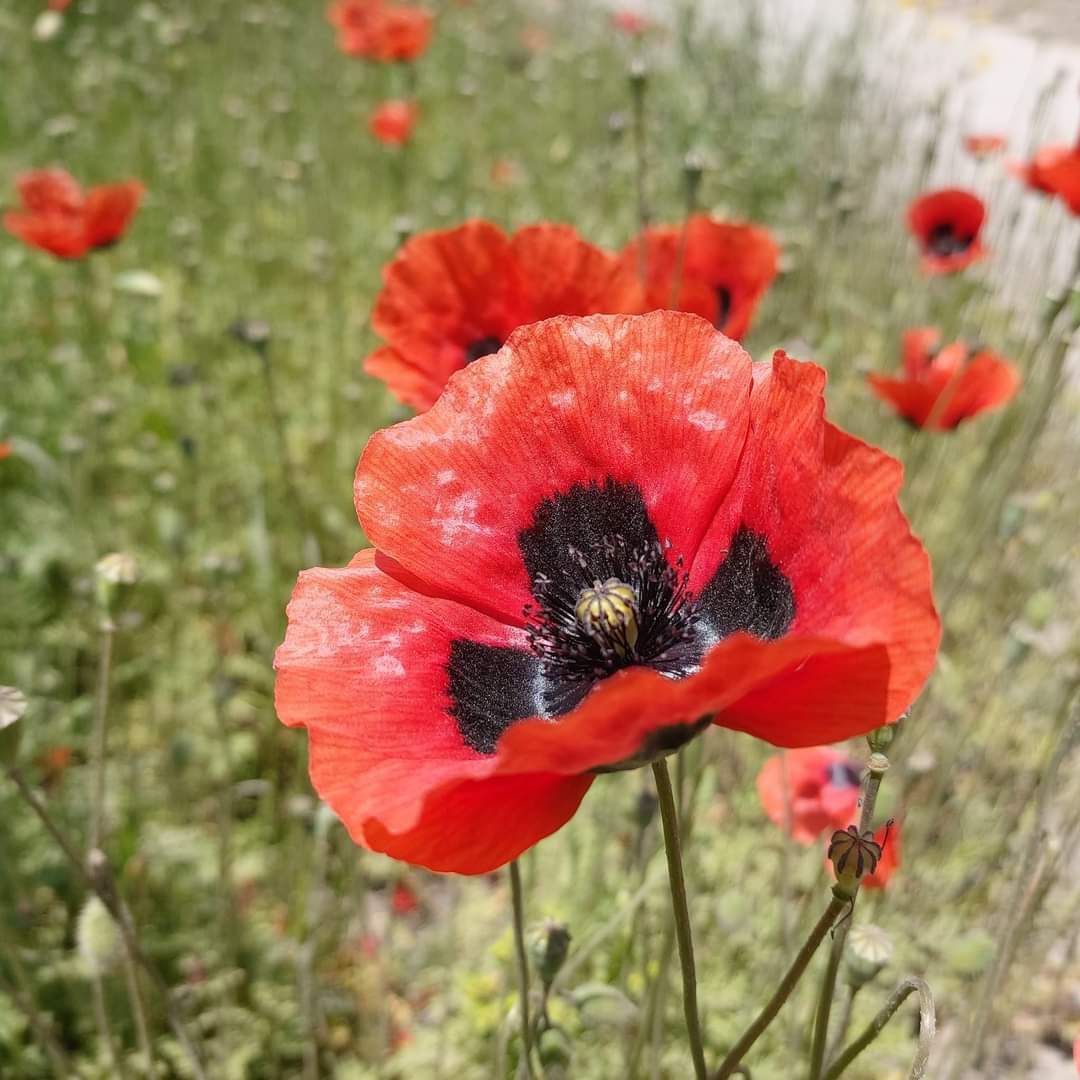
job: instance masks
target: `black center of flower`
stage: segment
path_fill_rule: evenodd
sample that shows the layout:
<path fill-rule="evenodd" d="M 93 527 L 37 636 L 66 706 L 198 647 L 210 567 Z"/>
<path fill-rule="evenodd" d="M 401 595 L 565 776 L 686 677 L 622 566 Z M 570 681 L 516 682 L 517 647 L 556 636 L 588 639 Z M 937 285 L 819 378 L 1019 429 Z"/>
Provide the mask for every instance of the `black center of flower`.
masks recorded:
<path fill-rule="evenodd" d="M 526 651 L 461 640 L 453 642 L 447 664 L 449 709 L 466 744 L 481 753 L 492 753 L 502 732 L 517 720 L 535 715 L 554 720 L 575 708 L 596 684 L 625 667 L 646 666 L 673 680 L 695 673 L 707 648 L 740 629 L 766 640 L 783 636 L 794 618 L 795 602 L 790 582 L 770 559 L 764 538 L 744 527 L 737 528 L 725 558 L 700 593 L 692 596 L 682 558 L 655 530 L 638 487 L 609 479 L 602 484 L 579 484 L 540 503 L 530 525 L 517 536 L 534 597 L 525 612 L 530 648 Z"/>
<path fill-rule="evenodd" d="M 480 358 L 497 352 L 502 346 L 503 342 L 497 336 L 489 335 L 473 341 L 465 350 L 465 361 L 466 365 Z"/>
<path fill-rule="evenodd" d="M 730 316 L 732 307 L 732 297 L 730 291 L 725 287 L 722 286 L 715 289 L 715 294 L 717 302 L 717 312 L 714 326 L 719 330 L 723 330 Z"/>
<path fill-rule="evenodd" d="M 973 237 L 959 235 L 952 223 L 943 222 L 936 225 L 930 230 L 927 239 L 927 247 L 934 254 L 941 256 L 948 256 L 961 253 L 967 250 L 973 242 Z"/>
<path fill-rule="evenodd" d="M 843 762 L 835 762 L 828 767 L 828 781 L 831 786 L 838 788 L 848 788 L 861 786 L 861 779 L 859 771 L 853 765 Z"/>

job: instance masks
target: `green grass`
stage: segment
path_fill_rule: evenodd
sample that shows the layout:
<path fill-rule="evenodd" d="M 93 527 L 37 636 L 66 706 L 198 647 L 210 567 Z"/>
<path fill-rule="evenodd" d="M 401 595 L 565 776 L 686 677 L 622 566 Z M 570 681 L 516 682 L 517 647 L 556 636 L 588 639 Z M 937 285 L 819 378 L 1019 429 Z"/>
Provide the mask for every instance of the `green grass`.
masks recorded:
<path fill-rule="evenodd" d="M 90 799 L 89 747 L 99 642 L 92 566 L 110 550 L 133 552 L 143 571 L 119 612 L 109 720 L 108 854 L 145 946 L 202 1042 L 214 1078 L 315 1076 L 366 1077 L 489 1077 L 501 1052 L 517 1058 L 508 890 L 502 877 L 448 880 L 355 849 L 308 787 L 303 736 L 276 723 L 271 665 L 295 573 L 307 564 L 342 565 L 364 542 L 351 507 L 352 469 L 369 433 L 407 414 L 360 367 L 373 342 L 367 315 L 403 218 L 420 230 L 483 214 L 508 227 L 540 219 L 569 220 L 593 241 L 619 247 L 636 231 L 632 140 L 611 115 L 629 116 L 628 42 L 613 39 L 604 14 L 574 3 L 558 18 L 494 0 L 447 6 L 416 78 L 423 123 L 404 156 L 375 145 L 363 125 L 376 100 L 407 91 L 406 73 L 340 57 L 319 4 L 198 1 L 183 5 L 76 0 L 55 40 L 30 38 L 38 3 L 22 0 L 0 14 L 0 189 L 26 168 L 61 163 L 86 183 L 138 176 L 150 192 L 129 236 L 86 264 L 64 264 L 0 238 L 0 433 L 16 450 L 0 467 L 0 680 L 28 694 L 22 762 L 59 823 L 81 846 Z M 705 155 L 701 205 L 774 227 L 786 250 L 786 272 L 763 304 L 747 346 L 758 357 L 780 344 L 828 366 L 831 418 L 908 461 L 905 505 L 932 552 L 947 631 L 938 672 L 897 743 L 880 810 L 905 819 L 904 866 L 886 893 L 860 898 L 855 917 L 887 928 L 898 956 L 855 1009 L 861 1024 L 904 973 L 925 975 L 954 1038 L 965 1031 L 1004 927 L 1016 917 L 1012 886 L 1033 828 L 1033 799 L 1076 679 L 1076 394 L 1057 369 L 1063 332 L 1036 321 L 1048 282 L 1033 281 L 1023 310 L 1004 310 L 979 270 L 957 283 L 920 279 L 903 234 L 901 205 L 918 183 L 922 150 L 903 115 L 858 75 L 874 27 L 815 61 L 816 89 L 802 89 L 809 53 L 796 43 L 779 75 L 762 50 L 761 29 L 742 7 L 720 35 L 684 21 L 649 45 L 647 190 L 655 220 L 679 219 L 686 152 Z M 689 1074 L 676 967 L 662 958 L 668 907 L 657 823 L 636 818 L 648 772 L 604 778 L 571 824 L 524 859 L 529 919 L 564 918 L 575 940 L 552 1012 L 566 1044 L 545 1046 L 553 1076 L 623 1077 L 640 1038 L 644 1076 Z M 685 753 L 678 777 L 697 824 L 687 859 L 709 1059 L 715 1063 L 764 1001 L 785 965 L 778 882 L 782 842 L 759 808 L 752 781 L 768 747 L 716 729 Z M 95 1028 L 75 937 L 84 891 L 9 783 L 0 783 L 0 1075 L 50 1075 L 15 987 L 20 966 L 78 1076 L 113 1075 Z M 1026 387 L 1014 407 L 944 437 L 912 436 L 868 396 L 860 371 L 894 366 L 901 329 L 926 320 L 982 338 L 1023 365 Z M 1077 978 L 1069 844 L 1077 838 L 1078 777 L 1066 766 L 1043 819 L 1022 945 L 997 998 L 997 1033 L 1024 1001 L 1046 1037 L 1071 1037 L 1052 982 Z M 818 968 L 751 1058 L 755 1080 L 796 1076 Z M 792 854 L 790 918 L 805 932 L 829 898 L 819 851 Z M 906 1076 L 911 1025 L 897 1020 L 850 1077 Z M 104 978 L 112 1031 L 140 1076 L 123 974 Z M 158 1068 L 189 1075 L 156 996 L 146 988 Z M 273 400 L 258 355 L 227 332 L 242 317 L 267 320 Z M 1052 210 L 1025 242 L 1043 251 L 1077 240 L 1076 224 Z M 422 898 L 420 914 L 393 916 L 388 891 L 402 877 Z M 665 971 L 660 1024 L 640 1034 L 649 985 Z M 530 20 L 548 28 L 552 48 L 530 58 L 519 35 Z M 50 781 L 42 761 L 52 747 L 71 748 L 73 765 Z M 522 182 L 499 189 L 490 169 L 502 157 L 519 164 Z M 130 271 L 153 274 L 159 294 L 130 292 Z M 891 183 L 905 194 L 882 208 L 871 195 Z M 913 166 L 898 178 L 890 166 L 900 145 Z M 1013 1038 L 994 1041 L 995 1060 L 1009 1062 Z"/>

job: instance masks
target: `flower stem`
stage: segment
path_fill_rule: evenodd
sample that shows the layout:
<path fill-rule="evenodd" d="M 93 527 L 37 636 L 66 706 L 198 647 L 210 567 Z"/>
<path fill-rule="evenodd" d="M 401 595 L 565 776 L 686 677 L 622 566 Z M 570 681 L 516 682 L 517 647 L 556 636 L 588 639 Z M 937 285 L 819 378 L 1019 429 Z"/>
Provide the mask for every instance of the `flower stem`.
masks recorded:
<path fill-rule="evenodd" d="M 832 1004 L 835 993 L 836 982 L 851 921 L 849 917 L 838 928 L 834 935 L 826 969 L 816 1009 L 810 1060 L 809 1080 L 821 1080 Z M 859 828 L 860 835 L 868 831 L 872 823 L 877 797 L 883 777 L 889 765 L 888 759 L 882 754 L 872 754 L 863 797 Z M 855 895 L 859 892 L 856 884 Z"/>
<path fill-rule="evenodd" d="M 784 976 L 773 995 L 755 1020 L 727 1055 L 711 1080 L 723 1080 L 734 1075 L 742 1059 L 771 1023 L 787 1000 L 824 938 L 848 903 L 844 897 L 834 895 Z"/>
<path fill-rule="evenodd" d="M 509 866 L 512 898 L 514 935 L 519 981 L 522 1046 L 522 1058 L 524 1062 L 526 1076 L 530 1078 L 534 1077 L 532 1059 L 532 1036 L 529 1005 L 529 976 L 528 963 L 524 937 L 524 913 L 523 892 L 519 864 L 515 859 Z"/>
<path fill-rule="evenodd" d="M 856 1058 L 864 1050 L 874 1041 L 906 999 L 913 993 L 918 993 L 920 1004 L 920 1018 L 918 1047 L 908 1080 L 921 1080 L 925 1076 L 932 1042 L 936 1031 L 936 1014 L 934 1002 L 929 986 L 920 978 L 910 977 L 900 983 L 882 1008 L 856 1040 L 847 1047 L 825 1074 L 824 1080 L 836 1080 Z"/>
<path fill-rule="evenodd" d="M 115 634 L 115 624 L 107 614 L 100 624 L 100 650 L 91 742 L 91 759 L 92 777 L 91 808 L 88 850 L 101 849 L 104 827 L 104 811 L 106 784 L 107 735 L 107 721 L 112 654 Z"/>
<path fill-rule="evenodd" d="M 665 761 L 661 759 L 652 763 L 661 814 L 678 949 L 682 969 L 684 1009 L 692 1059 L 697 1080 L 708 1080 L 698 1006 L 695 964 L 685 882 L 683 870 L 678 818 L 669 772 Z"/>

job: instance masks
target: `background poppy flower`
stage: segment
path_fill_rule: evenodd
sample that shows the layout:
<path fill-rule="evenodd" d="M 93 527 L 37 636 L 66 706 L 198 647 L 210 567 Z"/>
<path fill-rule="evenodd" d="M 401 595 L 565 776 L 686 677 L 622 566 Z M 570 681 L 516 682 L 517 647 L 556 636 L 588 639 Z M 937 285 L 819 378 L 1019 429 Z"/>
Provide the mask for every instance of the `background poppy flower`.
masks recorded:
<path fill-rule="evenodd" d="M 627 268 L 639 274 L 643 265 L 648 309 L 674 308 L 703 316 L 727 336 L 740 340 L 748 330 L 757 305 L 778 274 L 779 248 L 769 231 L 751 224 L 718 221 L 703 213 L 689 218 L 684 231 L 682 226 L 651 227 L 623 250 L 622 259 Z M 676 281 L 680 286 L 675 296 Z"/>
<path fill-rule="evenodd" d="M 1008 140 L 1004 135 L 996 134 L 972 134 L 964 137 L 963 141 L 965 148 L 971 155 L 981 159 L 1004 151 L 1008 144 Z"/>
<path fill-rule="evenodd" d="M 336 27 L 338 47 L 347 55 L 387 62 L 417 60 L 429 46 L 433 25 L 433 14 L 424 8 L 387 4 L 380 0 L 336 0 L 328 9 L 327 18 Z"/>
<path fill-rule="evenodd" d="M 371 133 L 381 142 L 388 145 L 403 145 L 410 139 L 419 114 L 418 106 L 413 102 L 402 100 L 389 100 L 378 105 L 369 117 L 368 126 Z"/>
<path fill-rule="evenodd" d="M 1073 214 L 1080 214 L 1080 143 L 1074 146 L 1050 145 L 1040 149 L 1030 161 L 1009 163 L 1009 171 L 1027 184 L 1033 190 L 1042 194 L 1061 197 Z"/>
<path fill-rule="evenodd" d="M 979 234 L 985 219 L 985 205 L 976 195 L 960 189 L 944 189 L 922 195 L 911 204 L 908 213 L 908 227 L 919 243 L 924 271 L 931 274 L 958 272 L 989 253 L 981 244 Z"/>
<path fill-rule="evenodd" d="M 523 228 L 509 237 L 490 222 L 472 221 L 451 229 L 423 233 L 411 238 L 383 272 L 384 286 L 375 304 L 372 321 L 376 333 L 388 344 L 365 359 L 365 371 L 384 380 L 399 399 L 419 410 L 432 406 L 451 374 L 482 356 L 497 351 L 514 328 L 558 314 L 576 315 L 640 311 L 641 301 L 636 276 L 621 267 L 614 256 L 584 241 L 571 226 L 544 223 Z"/>
<path fill-rule="evenodd" d="M 311 780 L 358 843 L 431 869 L 477 874 L 501 865 L 569 820 L 597 773 L 641 765 L 693 738 L 708 720 L 788 747 L 818 745 L 869 731 L 901 715 L 933 667 L 940 630 L 931 595 L 929 562 L 897 504 L 901 465 L 824 421 L 824 371 L 781 354 L 755 365 L 741 348 L 695 316 L 660 311 L 650 315 L 556 318 L 518 329 L 500 352 L 457 374 L 429 412 L 372 436 L 358 466 L 355 485 L 358 518 L 377 550 L 362 552 L 343 570 L 315 569 L 301 575 L 288 608 L 289 628 L 277 656 L 276 705 L 282 722 L 309 729 Z"/>
<path fill-rule="evenodd" d="M 626 9 L 619 9 L 612 14 L 612 24 L 623 33 L 629 36 L 641 36 L 648 30 L 651 24 L 648 19 L 639 13 Z"/>
<path fill-rule="evenodd" d="M 812 845 L 824 831 L 844 828 L 852 819 L 859 801 L 861 777 L 859 764 L 843 752 L 829 747 L 814 747 L 787 751 L 784 756 L 774 755 L 767 759 L 758 774 L 756 785 L 760 801 L 769 819 L 782 828 L 788 823 L 790 834 L 797 843 Z"/>
<path fill-rule="evenodd" d="M 134 180 L 95 187 L 84 193 L 78 183 L 63 169 L 45 169 L 25 174 L 16 181 L 22 204 L 22 208 L 4 214 L 3 223 L 8 232 L 30 245 L 62 258 L 79 258 L 93 250 L 112 245 L 123 235 L 140 202 L 145 189 L 142 184 Z"/>
<path fill-rule="evenodd" d="M 894 408 L 900 416 L 916 427 L 937 430 L 951 430 L 962 422 L 983 412 L 1001 407 L 1014 397 L 1020 385 L 1020 375 L 1010 362 L 990 351 L 981 349 L 971 355 L 967 345 L 959 341 L 942 348 L 937 328 L 923 327 L 909 330 L 903 335 L 902 352 L 904 375 L 898 378 L 872 372 L 866 377 L 873 393 Z"/>
<path fill-rule="evenodd" d="M 10 456 L 12 452 L 12 447 L 10 442 L 6 441 L 0 441 L 0 461 L 4 460 Z"/>

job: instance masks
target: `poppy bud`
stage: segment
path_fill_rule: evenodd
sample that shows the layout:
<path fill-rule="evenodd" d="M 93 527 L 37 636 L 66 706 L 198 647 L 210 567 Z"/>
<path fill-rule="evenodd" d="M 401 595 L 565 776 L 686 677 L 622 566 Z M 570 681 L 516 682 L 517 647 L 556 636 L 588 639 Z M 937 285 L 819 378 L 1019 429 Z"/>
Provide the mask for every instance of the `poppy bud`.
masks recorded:
<path fill-rule="evenodd" d="M 26 711 L 27 699 L 21 691 L 14 687 L 0 686 L 0 765 L 12 765 L 15 760 L 22 729 L 17 724 Z"/>
<path fill-rule="evenodd" d="M 635 95 L 639 95 L 643 92 L 648 76 L 648 72 L 645 62 L 639 58 L 635 58 L 630 64 L 628 74 L 632 91 Z"/>
<path fill-rule="evenodd" d="M 79 913 L 76 929 L 76 943 L 79 956 L 88 975 L 97 977 L 107 974 L 114 966 L 121 950 L 121 938 L 119 928 L 103 902 L 95 895 L 90 895 Z"/>
<path fill-rule="evenodd" d="M 568 955 L 571 938 L 570 932 L 564 924 L 552 919 L 547 919 L 533 928 L 529 936 L 529 950 L 546 993 Z"/>
<path fill-rule="evenodd" d="M 846 979 L 853 989 L 857 989 L 876 977 L 892 958 L 894 951 L 894 947 L 890 938 L 881 928 L 867 924 L 853 926 L 848 936 L 848 947 L 845 953 Z"/>
<path fill-rule="evenodd" d="M 105 612 L 111 613 L 120 590 L 124 587 L 133 585 L 138 581 L 139 575 L 138 565 L 134 557 L 128 553 L 114 552 L 101 557 L 95 565 L 96 593 L 99 604 Z"/>
<path fill-rule="evenodd" d="M 265 349 L 270 340 L 271 334 L 270 326 L 265 320 L 247 317 L 238 319 L 229 327 L 229 333 L 237 340 L 261 352 Z"/>
<path fill-rule="evenodd" d="M 850 825 L 846 829 L 833 832 L 826 856 L 832 864 L 837 878 L 836 890 L 845 898 L 853 898 L 861 879 L 873 873 L 882 855 L 882 847 L 874 839 L 874 834 L 870 831 L 860 834 L 856 825 Z"/>
<path fill-rule="evenodd" d="M 867 741 L 872 753 L 882 755 L 886 754 L 888 749 L 895 737 L 899 725 L 903 718 L 894 724 L 886 724 L 870 732 L 867 736 Z"/>
<path fill-rule="evenodd" d="M 566 1032 L 561 1027 L 550 1027 L 541 1032 L 538 1039 L 538 1051 L 542 1064 L 551 1076 L 558 1076 L 567 1075 L 566 1071 L 570 1063 L 572 1052 L 572 1044 Z"/>

